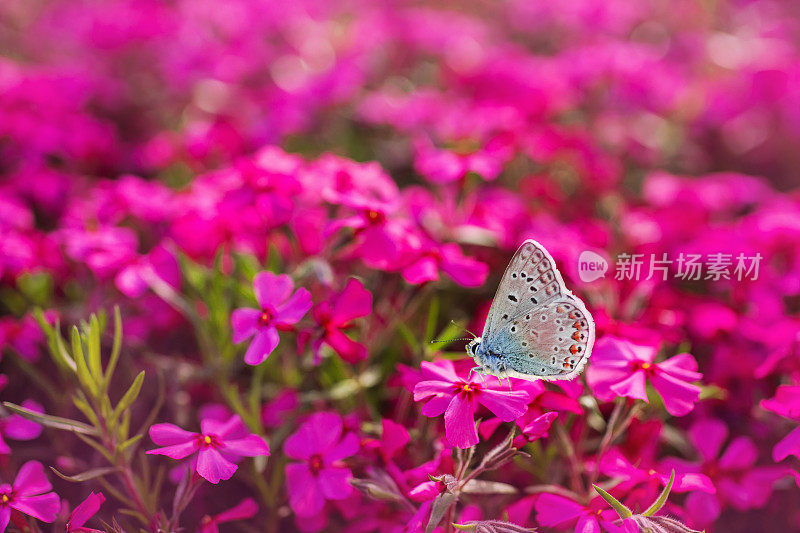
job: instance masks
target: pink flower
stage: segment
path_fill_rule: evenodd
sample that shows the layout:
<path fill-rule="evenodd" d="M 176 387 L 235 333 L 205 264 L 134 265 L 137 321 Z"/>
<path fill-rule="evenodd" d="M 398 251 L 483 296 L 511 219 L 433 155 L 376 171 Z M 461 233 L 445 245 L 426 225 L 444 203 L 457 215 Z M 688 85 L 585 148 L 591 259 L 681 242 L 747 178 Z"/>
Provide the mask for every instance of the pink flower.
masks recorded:
<path fill-rule="evenodd" d="M 625 457 L 618 448 L 612 448 L 603 455 L 598 466 L 600 472 L 609 477 L 622 480 L 615 487 L 617 491 L 625 493 L 629 504 L 635 507 L 637 504 L 646 508 L 656 499 L 661 487 L 666 486 L 669 480 L 671 470 L 675 469 L 675 479 L 671 492 L 678 493 L 693 491 L 701 491 L 711 494 L 715 493 L 715 488 L 708 476 L 693 469 L 687 469 L 673 460 L 668 459 L 658 464 L 637 455 L 635 465 Z"/>
<path fill-rule="evenodd" d="M 314 318 L 324 331 L 321 338 L 314 343 L 314 350 L 319 360 L 319 351 L 322 344 L 326 344 L 336 351 L 347 362 L 354 363 L 367 357 L 367 351 L 364 346 L 352 340 L 343 331 L 350 327 L 353 320 L 370 314 L 372 306 L 372 295 L 358 279 L 350 278 L 341 293 L 334 297 L 331 302 L 325 301 L 316 306 L 313 312 Z"/>
<path fill-rule="evenodd" d="M 174 289 L 180 289 L 181 281 L 179 264 L 174 255 L 164 245 L 159 244 L 148 253 L 142 256 L 117 273 L 115 280 L 115 285 L 122 293 L 131 298 L 138 298 L 146 292 L 151 282 L 155 281 L 166 284 Z"/>
<path fill-rule="evenodd" d="M 597 342 L 593 352 L 592 362 L 587 371 L 587 381 L 593 392 L 600 400 L 609 401 L 618 396 L 624 396 L 648 402 L 645 383 L 649 381 L 662 397 L 666 409 L 672 416 L 683 416 L 692 410 L 699 397 L 700 387 L 691 383 L 702 378 L 702 374 L 697 371 L 697 361 L 688 353 L 679 354 L 659 363 L 653 363 L 658 351 L 656 347 L 636 345 L 626 340 L 610 336 L 605 336 Z"/>
<path fill-rule="evenodd" d="M 21 357 L 30 362 L 37 362 L 41 354 L 39 347 L 41 342 L 44 338 L 42 331 L 33 316 L 29 314 L 19 319 L 11 317 L 6 317 L 0 318 L 0 354 L 6 346 L 16 351 Z"/>
<path fill-rule="evenodd" d="M 419 251 L 416 256 L 402 271 L 403 278 L 410 284 L 418 284 L 439 279 L 439 270 L 445 272 L 458 284 L 467 287 L 478 287 L 484 283 L 488 274 L 488 268 L 486 264 L 464 255 L 457 244 L 450 243 L 439 246 L 431 242 Z"/>
<path fill-rule="evenodd" d="M 702 460 L 696 464 L 669 458 L 662 463 L 668 469 L 674 468 L 678 471 L 702 473 L 710 478 L 717 490 L 715 494 L 699 491 L 690 493 L 686 501 L 685 508 L 699 526 L 708 526 L 714 522 L 724 506 L 730 506 L 741 511 L 763 507 L 772 493 L 772 485 L 786 473 L 786 469 L 779 467 L 757 467 L 758 451 L 752 440 L 744 436 L 734 438 L 722 453 L 723 447 L 728 437 L 728 430 L 724 423 L 716 419 L 707 419 L 694 422 L 689 431 L 689 439 L 700 454 Z"/>
<path fill-rule="evenodd" d="M 299 405 L 298 393 L 294 389 L 286 388 L 277 393 L 275 397 L 263 405 L 261 412 L 261 420 L 265 427 L 270 428 L 280 427 L 285 422 L 287 418 Z"/>
<path fill-rule="evenodd" d="M 800 385 L 783 385 L 779 386 L 774 397 L 766 400 L 761 400 L 761 407 L 785 417 L 797 420 L 800 419 Z M 774 461 L 781 461 L 790 455 L 800 458 L 800 426 L 798 426 L 774 446 L 773 453 L 773 457 Z"/>
<path fill-rule="evenodd" d="M 545 493 L 539 496 L 535 503 L 536 519 L 539 524 L 547 527 L 558 528 L 559 532 L 573 525 L 575 533 L 600 533 L 600 526 L 609 527 L 618 517 L 615 511 L 606 508 L 607 504 L 601 497 L 597 497 L 590 502 L 588 507 L 565 497 L 553 494 Z"/>
<path fill-rule="evenodd" d="M 265 270 L 254 277 L 254 290 L 260 309 L 240 308 L 232 312 L 233 343 L 239 343 L 253 336 L 252 341 L 245 354 L 245 363 L 257 366 L 267 358 L 279 343 L 278 328 L 287 328 L 298 322 L 309 310 L 312 305 L 310 293 L 303 287 L 292 293 L 294 285 L 290 277 L 286 275 L 277 275 Z"/>
<path fill-rule="evenodd" d="M 20 469 L 12 485 L 4 484 L 0 485 L 0 532 L 5 531 L 10 519 L 12 509 L 16 510 L 44 522 L 53 522 L 60 508 L 59 498 L 55 493 L 51 492 L 52 486 L 45 476 L 42 464 L 37 461 L 27 461 Z"/>
<path fill-rule="evenodd" d="M 103 493 L 96 493 L 92 492 L 86 499 L 73 510 L 66 525 L 67 532 L 100 533 L 100 530 L 82 527 L 90 518 L 97 513 L 105 499 Z"/>
<path fill-rule="evenodd" d="M 221 480 L 230 479 L 238 467 L 231 461 L 243 457 L 270 456 L 269 447 L 263 438 L 255 434 L 248 434 L 248 430 L 238 415 L 234 415 L 224 422 L 211 419 L 201 420 L 201 433 L 186 431 L 173 424 L 163 423 L 151 426 L 149 434 L 154 443 L 162 447 L 147 451 L 148 454 L 165 455 L 174 459 L 182 459 L 196 453 L 194 468 L 200 476 L 212 483 L 217 484 Z"/>
<path fill-rule="evenodd" d="M 349 433 L 342 438 L 343 426 L 342 418 L 336 412 L 320 412 L 312 415 L 300 427 L 297 431 L 288 437 L 284 445 L 284 451 L 288 457 L 299 460 L 286 466 L 286 474 L 290 505 L 298 516 L 315 516 L 323 509 L 326 500 L 341 500 L 346 498 L 352 493 L 352 486 L 348 483 L 352 476 L 351 470 L 342 463 L 343 459 L 356 453 L 360 446 L 359 440 L 355 433 Z"/>
<path fill-rule="evenodd" d="M 199 533 L 218 533 L 218 524 L 222 523 L 251 518 L 258 512 L 258 507 L 255 501 L 251 498 L 246 498 L 233 507 L 216 515 L 212 516 L 207 515 L 203 518 L 199 529 Z"/>
<path fill-rule="evenodd" d="M 503 421 L 512 421 L 527 411 L 528 393 L 522 390 L 504 390 L 496 378 L 486 378 L 478 374 L 466 379 L 458 375 L 452 362 L 448 360 L 433 362 L 425 362 L 421 364 L 422 381 L 418 382 L 414 388 L 414 401 L 428 400 L 422 408 L 421 413 L 429 417 L 435 417 L 444 413 L 446 439 L 452 444 L 460 448 L 468 448 L 478 443 L 479 439 L 475 425 L 474 416 L 479 404 L 486 407 Z"/>
<path fill-rule="evenodd" d="M 37 438 L 42 432 L 43 427 L 39 424 L 16 414 L 0 419 L 0 454 L 10 454 L 11 450 L 3 438 L 10 438 L 16 440 L 31 440 Z M 43 407 L 34 400 L 25 400 L 21 405 L 29 410 L 40 413 L 44 413 Z"/>

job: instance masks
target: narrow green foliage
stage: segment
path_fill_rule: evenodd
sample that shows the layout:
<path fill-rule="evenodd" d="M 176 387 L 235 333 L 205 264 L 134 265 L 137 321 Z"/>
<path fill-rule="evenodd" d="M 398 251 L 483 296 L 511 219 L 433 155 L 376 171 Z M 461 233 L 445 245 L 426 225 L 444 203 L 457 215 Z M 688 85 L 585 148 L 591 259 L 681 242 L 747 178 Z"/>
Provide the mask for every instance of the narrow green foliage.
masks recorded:
<path fill-rule="evenodd" d="M 596 485 L 592 485 L 594 488 L 600 495 L 617 513 L 622 519 L 628 518 L 632 516 L 633 512 L 618 500 L 606 491 Z"/>
<path fill-rule="evenodd" d="M 675 477 L 675 473 L 674 468 L 671 472 L 670 478 L 667 484 L 655 502 L 646 510 L 641 514 L 648 517 L 653 515 L 657 512 L 663 507 L 667 500 L 671 491 L 674 481 Z"/>
<path fill-rule="evenodd" d="M 75 432 L 79 434 L 94 435 L 98 434 L 97 429 L 84 423 L 65 418 L 39 413 L 10 402 L 3 402 L 3 406 L 24 418 L 34 421 L 47 427 Z"/>

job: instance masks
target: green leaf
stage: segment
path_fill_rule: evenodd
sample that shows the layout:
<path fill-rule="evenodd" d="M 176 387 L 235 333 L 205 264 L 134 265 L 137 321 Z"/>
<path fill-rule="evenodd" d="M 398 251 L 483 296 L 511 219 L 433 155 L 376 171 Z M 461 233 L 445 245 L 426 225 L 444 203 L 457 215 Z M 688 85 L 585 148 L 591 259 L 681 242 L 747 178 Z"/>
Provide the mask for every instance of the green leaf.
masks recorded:
<path fill-rule="evenodd" d="M 101 326 L 96 315 L 93 314 L 90 319 L 89 325 L 86 337 L 86 341 L 88 356 L 88 366 L 94 382 L 101 382 L 103 377 L 101 363 L 101 339 L 100 341 Z"/>
<path fill-rule="evenodd" d="M 71 431 L 88 435 L 97 435 L 98 433 L 96 429 L 86 424 L 71 419 L 53 416 L 35 412 L 13 403 L 7 402 L 3 402 L 3 406 L 17 414 L 25 418 L 41 424 L 45 426 L 63 430 Z"/>
<path fill-rule="evenodd" d="M 17 286 L 22 294 L 26 296 L 30 301 L 37 305 L 48 305 L 53 291 L 53 280 L 50 274 L 45 272 L 39 272 L 37 273 L 27 273 L 20 276 L 17 280 Z"/>
<path fill-rule="evenodd" d="M 84 414 L 95 427 L 99 427 L 100 423 L 98 418 L 96 414 L 90 405 L 83 391 L 78 390 L 77 395 L 72 397 L 73 402 L 78 409 Z"/>
<path fill-rule="evenodd" d="M 617 513 L 621 518 L 628 518 L 632 516 L 632 511 L 610 494 L 598 486 L 593 484 L 594 489 L 598 492 L 601 496 Z"/>
<path fill-rule="evenodd" d="M 47 339 L 50 352 L 53 359 L 61 368 L 67 369 L 76 372 L 76 365 L 74 361 L 67 351 L 60 334 L 60 325 L 57 319 L 55 327 L 51 326 L 47 320 L 41 308 L 34 309 L 34 316 L 39 324 Z"/>
<path fill-rule="evenodd" d="M 426 533 L 431 533 L 441 521 L 451 506 L 456 502 L 457 498 L 455 494 L 449 492 L 445 492 L 438 495 L 435 499 L 432 505 L 430 518 L 425 530 Z"/>
<path fill-rule="evenodd" d="M 97 386 L 89 371 L 84 355 L 80 333 L 77 327 L 74 325 L 71 331 L 72 352 L 76 365 L 76 371 L 79 381 L 92 397 L 97 397 Z"/>
<path fill-rule="evenodd" d="M 653 515 L 657 512 L 663 507 L 667 500 L 671 491 L 674 482 L 675 476 L 675 471 L 674 468 L 671 472 L 669 481 L 665 487 L 662 491 L 657 500 L 646 510 L 641 514 L 648 517 Z"/>
<path fill-rule="evenodd" d="M 122 443 L 117 446 L 117 452 L 121 454 L 125 452 L 128 448 L 135 444 L 139 442 L 143 436 L 143 434 L 138 434 L 128 439 Z"/>
<path fill-rule="evenodd" d="M 111 355 L 104 376 L 102 386 L 104 392 L 107 391 L 112 377 L 118 362 L 119 356 L 121 351 L 122 337 L 123 332 L 120 311 L 118 306 L 114 306 L 114 336 Z"/>
<path fill-rule="evenodd" d="M 69 476 L 61 473 L 55 468 L 51 466 L 50 469 L 58 476 L 66 481 L 77 482 L 83 482 L 103 476 L 118 470 L 116 467 L 109 467 L 92 469 L 73 476 Z"/>
<path fill-rule="evenodd" d="M 111 416 L 112 420 L 117 420 L 122 413 L 129 408 L 132 403 L 136 400 L 140 392 L 145 375 L 145 371 L 141 371 L 136 377 L 127 391 L 115 408 Z"/>

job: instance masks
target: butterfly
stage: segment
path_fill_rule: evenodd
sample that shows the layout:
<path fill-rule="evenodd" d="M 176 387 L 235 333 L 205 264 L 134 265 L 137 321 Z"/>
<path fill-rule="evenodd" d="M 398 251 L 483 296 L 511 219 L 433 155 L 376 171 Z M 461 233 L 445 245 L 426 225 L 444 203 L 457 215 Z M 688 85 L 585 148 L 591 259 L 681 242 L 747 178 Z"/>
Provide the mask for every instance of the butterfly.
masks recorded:
<path fill-rule="evenodd" d="M 584 303 L 567 289 L 551 255 L 538 242 L 528 239 L 518 248 L 503 275 L 487 317 L 482 336 L 474 339 L 467 346 L 467 350 L 478 366 L 472 370 L 502 378 L 512 377 L 530 380 L 569 380 L 579 374 L 590 357 L 595 339 L 595 323 Z"/>

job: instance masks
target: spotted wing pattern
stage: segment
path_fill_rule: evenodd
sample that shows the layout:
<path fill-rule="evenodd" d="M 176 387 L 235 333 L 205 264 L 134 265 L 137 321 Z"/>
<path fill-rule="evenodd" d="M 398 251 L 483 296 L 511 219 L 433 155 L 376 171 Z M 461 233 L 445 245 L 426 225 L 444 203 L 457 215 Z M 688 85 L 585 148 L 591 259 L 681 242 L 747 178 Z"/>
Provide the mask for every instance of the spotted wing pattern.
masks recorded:
<path fill-rule="evenodd" d="M 536 241 L 528 240 L 518 250 L 505 272 L 489 314 L 482 339 L 485 351 L 496 355 L 510 376 L 528 379 L 570 379 L 579 373 L 587 362 L 594 343 L 595 329 L 593 320 L 583 303 L 566 288 L 551 256 Z"/>

